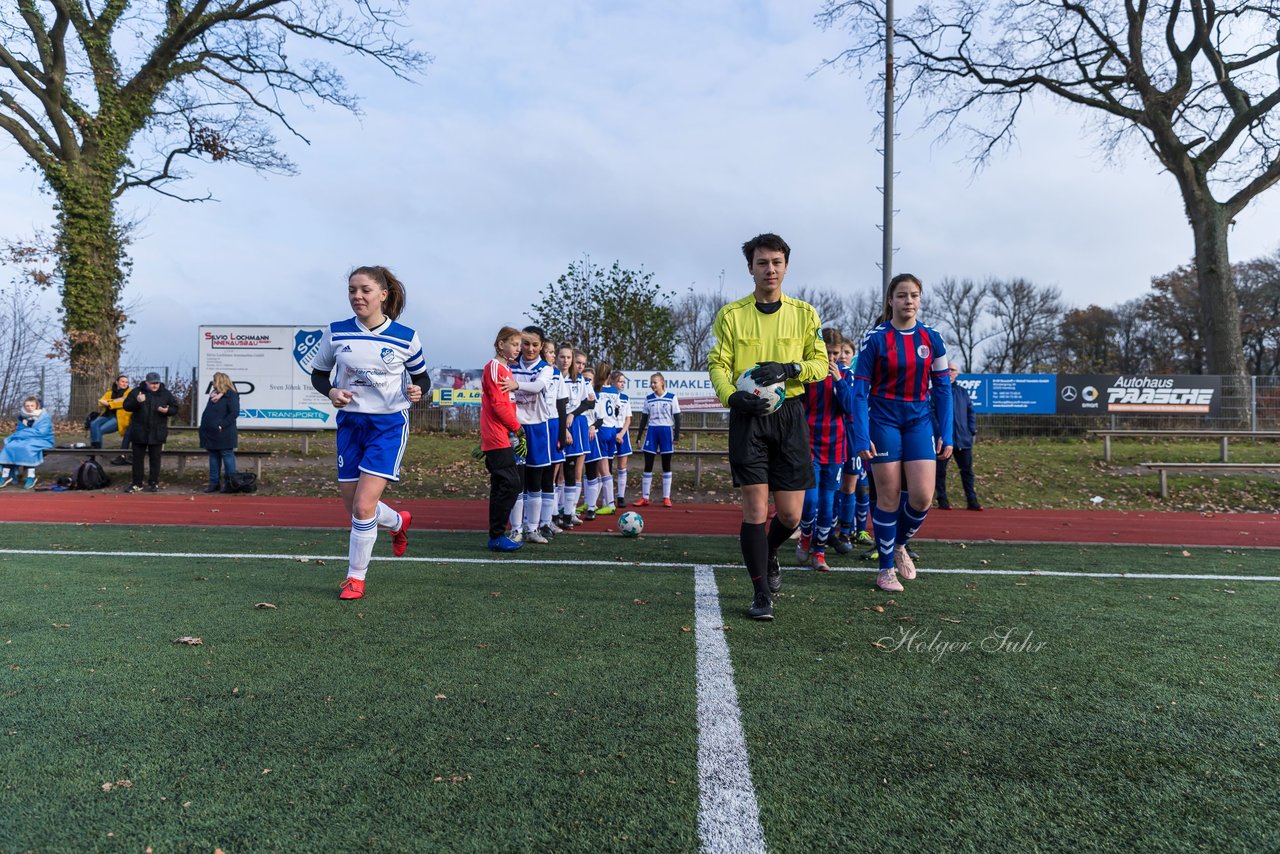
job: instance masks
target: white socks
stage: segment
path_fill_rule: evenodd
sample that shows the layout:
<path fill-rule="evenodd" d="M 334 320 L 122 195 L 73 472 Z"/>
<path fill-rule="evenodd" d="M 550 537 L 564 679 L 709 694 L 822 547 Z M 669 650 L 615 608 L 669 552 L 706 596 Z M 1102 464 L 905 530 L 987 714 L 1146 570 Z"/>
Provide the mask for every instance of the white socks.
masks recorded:
<path fill-rule="evenodd" d="M 398 531 L 402 524 L 402 520 L 399 514 L 383 502 L 379 501 L 376 508 L 376 520 L 379 527 L 386 528 L 393 532 Z"/>
<path fill-rule="evenodd" d="M 377 516 L 363 521 L 352 516 L 352 523 L 349 544 L 349 564 L 348 577 L 363 581 L 366 576 L 372 552 L 377 539 Z"/>

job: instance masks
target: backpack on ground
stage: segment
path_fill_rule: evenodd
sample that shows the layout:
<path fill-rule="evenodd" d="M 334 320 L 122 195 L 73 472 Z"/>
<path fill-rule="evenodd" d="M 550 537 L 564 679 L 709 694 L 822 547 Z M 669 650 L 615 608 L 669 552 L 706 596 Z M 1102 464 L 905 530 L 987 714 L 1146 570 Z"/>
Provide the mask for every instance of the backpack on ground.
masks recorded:
<path fill-rule="evenodd" d="M 111 481 L 102 466 L 92 455 L 79 465 L 72 480 L 72 489 L 81 490 L 94 490 L 104 488 L 110 485 Z"/>
<path fill-rule="evenodd" d="M 255 473 L 251 472 L 236 472 L 227 475 L 225 480 L 227 493 L 252 493 L 257 491 L 257 478 Z"/>

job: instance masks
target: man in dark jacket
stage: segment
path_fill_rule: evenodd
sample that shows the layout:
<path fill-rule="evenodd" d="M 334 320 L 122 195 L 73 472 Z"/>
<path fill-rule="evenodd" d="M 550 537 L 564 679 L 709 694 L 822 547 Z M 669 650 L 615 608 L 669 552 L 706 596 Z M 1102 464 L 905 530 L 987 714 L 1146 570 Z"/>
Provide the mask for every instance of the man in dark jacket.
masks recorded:
<path fill-rule="evenodd" d="M 127 395 L 122 407 L 132 414 L 128 434 L 132 447 L 133 456 L 132 469 L 132 484 L 123 491 L 135 493 L 144 491 L 143 485 L 144 459 L 149 461 L 146 491 L 157 492 L 162 450 L 167 437 L 169 418 L 178 410 L 178 402 L 169 390 L 165 388 L 158 373 L 151 372 L 146 375 L 145 381 Z"/>
<path fill-rule="evenodd" d="M 961 370 L 956 362 L 950 362 L 949 367 L 953 405 L 954 433 L 954 456 L 960 471 L 961 482 L 966 496 L 967 509 L 977 511 L 983 510 L 976 493 L 973 466 L 973 447 L 976 436 L 976 418 L 968 391 L 955 382 Z M 939 509 L 951 509 L 946 490 L 947 459 L 939 459 L 937 463 L 935 492 Z"/>

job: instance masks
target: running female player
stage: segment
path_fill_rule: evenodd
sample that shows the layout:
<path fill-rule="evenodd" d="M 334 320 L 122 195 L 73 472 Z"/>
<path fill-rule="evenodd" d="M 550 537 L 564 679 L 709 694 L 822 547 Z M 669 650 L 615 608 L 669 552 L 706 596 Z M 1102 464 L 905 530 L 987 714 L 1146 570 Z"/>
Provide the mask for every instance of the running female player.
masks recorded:
<path fill-rule="evenodd" d="M 348 573 L 338 595 L 342 600 L 363 598 L 368 567 L 379 526 L 392 531 L 393 554 L 400 557 L 405 552 L 411 516 L 407 511 L 396 512 L 380 500 L 386 485 L 397 480 L 408 437 L 408 408 L 430 391 L 430 380 L 417 332 L 396 322 L 405 305 L 405 286 L 384 266 L 362 266 L 353 271 L 348 278 L 348 297 L 355 317 L 329 324 L 319 345 L 311 374 L 312 385 L 338 409 L 336 442 L 338 482 L 344 505 L 351 518 Z"/>
<path fill-rule="evenodd" d="M 948 364 L 942 338 L 936 331 L 917 322 L 922 287 L 918 277 L 902 273 L 891 280 L 887 295 L 885 320 L 866 335 L 855 365 L 854 448 L 866 463 L 872 461 L 877 500 L 871 513 L 879 557 L 878 587 L 886 591 L 902 592 L 898 574 L 905 580 L 915 579 L 916 569 L 905 547 L 924 521 L 934 493 L 936 458 L 948 459 L 952 452 L 952 405 Z M 935 388 L 941 437 L 935 439 L 930 401 L 930 384 Z M 904 474 L 909 500 L 901 501 Z"/>

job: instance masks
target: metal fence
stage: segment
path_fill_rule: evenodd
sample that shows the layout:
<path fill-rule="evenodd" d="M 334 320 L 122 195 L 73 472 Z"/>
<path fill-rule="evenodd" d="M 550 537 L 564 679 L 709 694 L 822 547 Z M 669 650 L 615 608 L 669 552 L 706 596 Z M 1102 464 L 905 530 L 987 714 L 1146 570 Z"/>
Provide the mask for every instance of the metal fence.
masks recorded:
<path fill-rule="evenodd" d="M 979 433 L 986 438 L 1064 438 L 1084 437 L 1089 430 L 1108 429 L 1135 429 L 1156 430 L 1177 429 L 1280 430 L 1280 376 L 1251 377 L 1244 389 L 1232 390 L 1224 384 L 1222 401 L 1217 415 L 1198 416 L 1138 413 L 1099 415 L 1033 415 L 983 414 L 978 416 Z M 418 405 L 411 410 L 411 430 L 456 433 L 476 432 L 479 428 L 479 407 Z M 727 426 L 727 412 L 685 412 L 681 418 L 684 425 L 695 428 Z"/>

